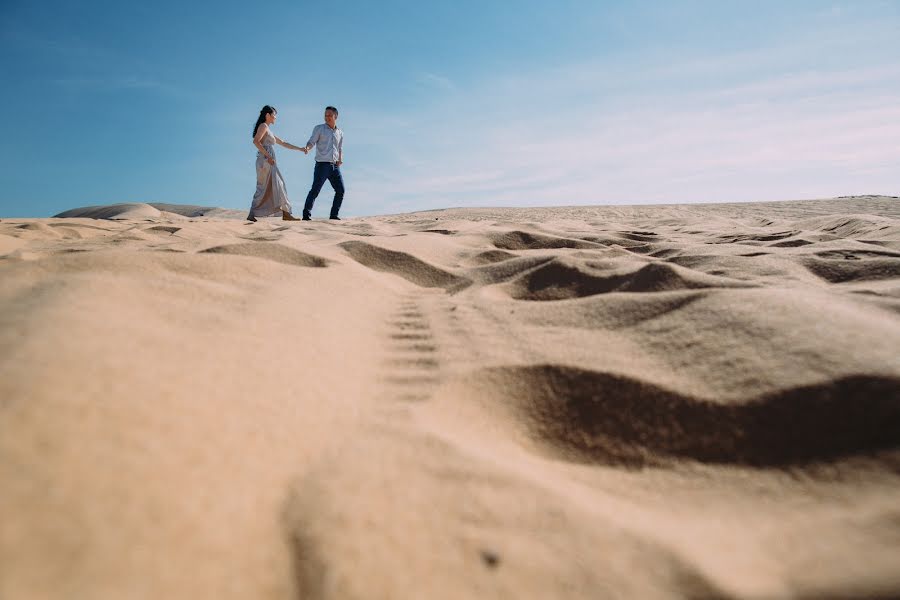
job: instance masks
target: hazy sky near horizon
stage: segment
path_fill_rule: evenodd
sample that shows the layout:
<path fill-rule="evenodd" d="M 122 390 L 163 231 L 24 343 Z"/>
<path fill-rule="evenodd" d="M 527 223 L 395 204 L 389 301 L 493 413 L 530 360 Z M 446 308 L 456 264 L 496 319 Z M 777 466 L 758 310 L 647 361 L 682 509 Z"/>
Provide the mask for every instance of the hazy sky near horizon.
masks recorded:
<path fill-rule="evenodd" d="M 458 206 L 522 206 L 775 200 L 873 193 L 900 195 L 900 0 L 810 1 L 628 1 L 412 2 L 185 2 L 41 1 L 0 3 L 0 99 L 7 123 L 0 147 L 0 217 L 48 216 L 72 207 L 120 202 L 163 202 L 247 209 L 256 183 L 251 130 L 262 104 L 278 108 L 277 136 L 302 146 L 328 103 L 338 106 L 345 135 L 345 215 L 369 215 Z M 276 153 L 296 213 L 300 210 L 312 177 L 313 157 L 279 148 Z M 316 205 L 316 216 L 326 215 L 332 194 L 327 184 Z"/>

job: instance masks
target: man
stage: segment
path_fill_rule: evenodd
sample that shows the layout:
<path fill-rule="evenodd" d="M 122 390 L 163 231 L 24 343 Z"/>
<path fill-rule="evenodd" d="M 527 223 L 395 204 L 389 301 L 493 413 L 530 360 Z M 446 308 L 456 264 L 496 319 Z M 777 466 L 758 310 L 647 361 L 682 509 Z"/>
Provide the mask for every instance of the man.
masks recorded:
<path fill-rule="evenodd" d="M 345 190 L 341 173 L 343 132 L 336 125 L 338 110 L 332 106 L 327 106 L 324 115 L 325 123 L 315 126 L 304 150 L 307 154 L 314 145 L 316 149 L 314 177 L 312 186 L 307 196 L 302 215 L 302 220 L 311 220 L 311 213 L 314 202 L 327 179 L 335 191 L 329 219 L 340 220 L 338 213 L 341 206 Z"/>

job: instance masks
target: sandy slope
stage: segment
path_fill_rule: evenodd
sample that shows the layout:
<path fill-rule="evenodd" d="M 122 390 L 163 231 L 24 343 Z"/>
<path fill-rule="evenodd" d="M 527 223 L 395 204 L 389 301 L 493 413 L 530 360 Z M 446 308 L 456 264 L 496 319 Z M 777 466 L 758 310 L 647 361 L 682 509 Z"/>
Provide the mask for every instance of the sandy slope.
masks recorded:
<path fill-rule="evenodd" d="M 0 219 L 0 598 L 865 598 L 900 595 L 900 200 L 881 197 L 762 204 L 448 210 L 330 222 L 243 221 L 197 207 L 125 205 L 71 211 L 65 219 Z"/>

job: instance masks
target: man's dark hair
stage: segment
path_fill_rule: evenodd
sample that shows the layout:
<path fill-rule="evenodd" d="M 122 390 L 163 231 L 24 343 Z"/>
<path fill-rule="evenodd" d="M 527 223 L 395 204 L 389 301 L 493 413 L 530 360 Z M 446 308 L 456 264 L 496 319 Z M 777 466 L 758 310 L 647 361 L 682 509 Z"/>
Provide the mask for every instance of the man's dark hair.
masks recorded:
<path fill-rule="evenodd" d="M 338 109 L 332 106 L 327 106 L 325 110 L 328 111 L 328 110 L 332 111 L 337 117 L 339 114 Z"/>

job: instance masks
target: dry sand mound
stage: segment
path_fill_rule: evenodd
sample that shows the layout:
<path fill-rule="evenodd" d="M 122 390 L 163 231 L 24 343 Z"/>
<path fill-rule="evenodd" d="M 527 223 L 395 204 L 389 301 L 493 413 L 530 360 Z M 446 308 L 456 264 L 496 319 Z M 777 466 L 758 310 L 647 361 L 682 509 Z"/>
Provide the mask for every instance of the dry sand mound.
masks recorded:
<path fill-rule="evenodd" d="M 559 259 L 552 256 L 530 256 L 518 257 L 510 254 L 510 258 L 490 263 L 486 265 L 468 269 L 467 275 L 482 284 L 494 284 L 503 282 L 531 271 L 540 266 Z"/>
<path fill-rule="evenodd" d="M 145 229 L 144 231 L 161 234 L 162 235 L 169 234 L 173 234 L 177 232 L 181 229 L 180 227 L 168 226 L 155 226 Z"/>
<path fill-rule="evenodd" d="M 250 242 L 210 247 L 201 252 L 205 253 L 238 255 L 264 259 L 290 265 L 308 267 L 324 267 L 328 265 L 328 261 L 320 257 L 309 254 L 281 244 L 266 242 Z"/>
<path fill-rule="evenodd" d="M 426 287 L 438 287 L 450 290 L 459 290 L 471 284 L 467 279 L 455 275 L 445 270 L 433 266 L 407 253 L 390 250 L 366 243 L 357 241 L 350 241 L 339 244 L 354 260 L 374 270 L 396 274 L 419 286 Z"/>
<path fill-rule="evenodd" d="M 674 265 L 662 263 L 649 263 L 629 272 L 615 272 L 607 274 L 606 269 L 596 269 L 590 261 L 583 262 L 555 258 L 519 277 L 510 287 L 512 297 L 521 300 L 558 300 L 618 292 L 637 292 L 641 293 L 695 289 L 756 287 L 752 284 L 691 271 Z"/>
<path fill-rule="evenodd" d="M 855 281 L 865 281 L 900 278 L 900 257 L 888 258 L 871 258 L 863 259 L 859 256 L 851 254 L 849 257 L 845 255 L 838 260 L 833 260 L 834 255 L 827 255 L 822 259 L 814 257 L 805 258 L 802 262 L 812 273 L 831 283 L 841 283 Z"/>
<path fill-rule="evenodd" d="M 137 204 L 77 209 L 69 219 L 0 219 L 0 598 L 268 598 L 272 599 L 441 598 L 897 598 L 900 590 L 900 205 L 893 197 L 863 197 L 803 202 L 669 206 L 460 209 L 310 223 L 265 219 L 249 224 L 207 207 Z"/>
<path fill-rule="evenodd" d="M 203 217 L 216 218 L 244 219 L 246 215 L 246 211 L 241 210 L 225 209 L 216 207 L 193 205 L 182 205 L 163 203 L 148 203 L 153 207 L 165 213 L 174 214 L 191 218 Z"/>
<path fill-rule="evenodd" d="M 688 458 L 702 462 L 738 464 L 770 467 L 809 462 L 823 462 L 859 454 L 863 455 L 900 446 L 900 378 L 854 377 L 784 391 L 739 402 L 722 403 L 684 396 L 637 379 L 555 365 L 487 369 L 467 376 L 465 384 L 470 390 L 459 394 L 481 397 L 506 411 L 509 427 L 523 426 L 534 445 L 553 457 L 596 464 L 638 466 L 668 463 L 677 458 Z"/>
<path fill-rule="evenodd" d="M 57 214 L 53 218 L 84 218 L 118 220 L 143 220 L 158 219 L 162 217 L 161 211 L 148 204 L 140 203 L 125 203 L 102 206 L 91 206 L 74 209 Z"/>
<path fill-rule="evenodd" d="M 602 247 L 598 244 L 576 239 L 557 237 L 520 231 L 508 231 L 510 232 L 493 234 L 489 236 L 495 247 L 505 250 L 523 250 L 569 248 L 595 248 Z"/>
<path fill-rule="evenodd" d="M 158 203 L 122 203 L 109 205 L 80 207 L 57 214 L 53 218 L 82 218 L 116 220 L 148 220 L 165 218 L 170 219 L 205 217 L 222 218 L 243 218 L 246 212 L 215 207 Z"/>
<path fill-rule="evenodd" d="M 489 264 L 504 261 L 516 257 L 517 255 L 500 250 L 490 250 L 479 253 L 471 259 L 474 264 L 478 265 Z"/>

